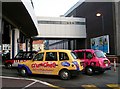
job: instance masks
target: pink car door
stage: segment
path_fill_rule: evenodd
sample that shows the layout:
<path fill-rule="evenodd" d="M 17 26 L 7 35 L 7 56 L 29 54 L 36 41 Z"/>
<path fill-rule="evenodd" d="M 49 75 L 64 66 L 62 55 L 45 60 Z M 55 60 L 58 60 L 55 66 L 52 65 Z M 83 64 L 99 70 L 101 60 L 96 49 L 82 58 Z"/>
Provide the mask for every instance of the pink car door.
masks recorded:
<path fill-rule="evenodd" d="M 93 58 L 94 60 L 93 55 L 91 52 L 86 51 L 85 54 L 85 59 L 86 67 L 88 65 L 92 65 L 90 64 L 94 62 Z"/>

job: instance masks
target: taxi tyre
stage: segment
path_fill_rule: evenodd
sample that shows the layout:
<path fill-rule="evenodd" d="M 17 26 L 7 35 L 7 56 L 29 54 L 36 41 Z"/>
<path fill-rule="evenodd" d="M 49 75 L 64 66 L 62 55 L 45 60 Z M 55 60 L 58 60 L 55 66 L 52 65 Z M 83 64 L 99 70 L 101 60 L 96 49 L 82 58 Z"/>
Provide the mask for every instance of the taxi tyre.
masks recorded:
<path fill-rule="evenodd" d="M 59 74 L 60 78 L 63 80 L 69 80 L 71 77 L 71 73 L 68 71 L 70 70 L 64 69 L 60 71 Z"/>
<path fill-rule="evenodd" d="M 28 75 L 26 68 L 23 67 L 18 69 L 19 75 L 24 76 L 22 77 L 27 77 Z"/>
<path fill-rule="evenodd" d="M 5 68 L 9 69 L 12 68 L 12 64 L 10 63 L 6 63 L 5 66 Z"/>
<path fill-rule="evenodd" d="M 89 66 L 85 68 L 85 73 L 90 76 L 92 76 L 94 73 L 95 72 L 93 67 Z"/>

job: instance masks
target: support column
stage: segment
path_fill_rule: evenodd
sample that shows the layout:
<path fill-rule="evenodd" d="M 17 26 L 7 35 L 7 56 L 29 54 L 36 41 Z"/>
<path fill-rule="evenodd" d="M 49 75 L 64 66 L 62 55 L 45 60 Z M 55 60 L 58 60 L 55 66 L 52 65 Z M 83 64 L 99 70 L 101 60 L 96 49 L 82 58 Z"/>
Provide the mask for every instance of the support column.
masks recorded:
<path fill-rule="evenodd" d="M 10 51 L 11 55 L 11 58 L 14 58 L 14 53 L 15 47 L 14 49 L 15 44 L 14 46 L 15 42 L 15 38 L 14 40 L 15 36 L 15 30 L 11 30 L 11 43 L 10 41 L 11 45 L 11 53 Z"/>
<path fill-rule="evenodd" d="M 116 38 L 115 36 L 116 45 L 115 43 L 116 47 L 116 52 L 117 56 L 120 56 L 120 46 L 119 48 L 120 44 L 120 38 L 119 40 L 120 36 L 120 0 L 119 2 L 115 2 L 115 17 L 114 15 L 116 22 L 116 30 L 115 34 L 116 32 Z"/>
<path fill-rule="evenodd" d="M 15 34 L 14 43 L 14 55 L 18 55 L 17 54 L 19 50 L 19 41 L 18 43 L 19 36 L 19 31 L 16 27 L 14 30 L 15 30 Z"/>
<path fill-rule="evenodd" d="M 28 40 L 27 38 L 25 42 L 26 46 L 26 51 L 28 51 Z"/>
<path fill-rule="evenodd" d="M 0 0 L 0 65 L 2 65 L 2 27 L 1 29 L 2 23 L 2 2 Z M 0 89 L 2 89 L 2 79 L 0 79 Z M 2 67 L 0 67 L 0 73 L 2 76 Z"/>
<path fill-rule="evenodd" d="M 0 61 L 0 65 L 2 62 L 2 54 L 1 56 L 2 52 L 2 30 L 4 29 L 1 28 L 2 26 L 2 2 L 0 2 Z"/>
<path fill-rule="evenodd" d="M 68 49 L 71 50 L 71 40 L 68 40 Z"/>
<path fill-rule="evenodd" d="M 33 45 L 32 44 L 33 40 L 34 39 L 30 38 L 30 51 L 32 51 L 33 47 Z"/>

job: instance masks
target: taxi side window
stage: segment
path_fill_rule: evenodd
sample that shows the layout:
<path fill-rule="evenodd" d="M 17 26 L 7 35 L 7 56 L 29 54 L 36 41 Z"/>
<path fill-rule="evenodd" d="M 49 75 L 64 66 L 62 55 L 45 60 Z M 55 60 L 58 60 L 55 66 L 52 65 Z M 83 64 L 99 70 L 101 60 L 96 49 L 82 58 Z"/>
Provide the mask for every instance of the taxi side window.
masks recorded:
<path fill-rule="evenodd" d="M 60 61 L 65 60 L 69 60 L 69 58 L 67 54 L 68 53 L 60 52 L 59 53 L 59 59 Z"/>
<path fill-rule="evenodd" d="M 86 58 L 88 59 L 92 59 L 93 57 L 92 53 L 90 52 L 86 52 Z"/>
<path fill-rule="evenodd" d="M 23 58 L 24 53 L 18 53 L 15 58 Z"/>
<path fill-rule="evenodd" d="M 78 52 L 77 55 L 79 59 L 84 59 L 84 52 Z"/>
<path fill-rule="evenodd" d="M 46 57 L 45 61 L 57 61 L 57 52 L 46 52 Z"/>
<path fill-rule="evenodd" d="M 34 58 L 35 61 L 43 61 L 43 59 L 44 53 L 38 53 Z"/>

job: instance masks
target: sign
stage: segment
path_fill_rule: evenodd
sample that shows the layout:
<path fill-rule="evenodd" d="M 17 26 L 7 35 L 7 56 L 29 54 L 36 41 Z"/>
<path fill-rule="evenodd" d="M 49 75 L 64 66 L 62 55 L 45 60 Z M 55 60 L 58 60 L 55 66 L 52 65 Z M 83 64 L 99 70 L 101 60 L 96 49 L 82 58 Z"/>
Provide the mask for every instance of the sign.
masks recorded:
<path fill-rule="evenodd" d="M 93 49 L 97 49 L 102 51 L 106 53 L 109 53 L 109 35 L 104 35 L 106 36 L 102 36 L 94 38 L 91 39 L 91 48 Z"/>

